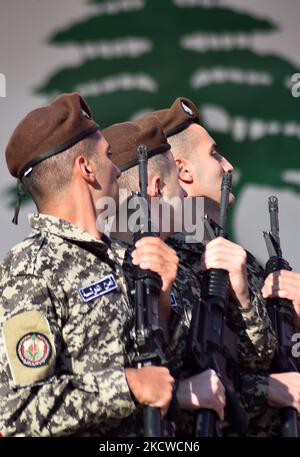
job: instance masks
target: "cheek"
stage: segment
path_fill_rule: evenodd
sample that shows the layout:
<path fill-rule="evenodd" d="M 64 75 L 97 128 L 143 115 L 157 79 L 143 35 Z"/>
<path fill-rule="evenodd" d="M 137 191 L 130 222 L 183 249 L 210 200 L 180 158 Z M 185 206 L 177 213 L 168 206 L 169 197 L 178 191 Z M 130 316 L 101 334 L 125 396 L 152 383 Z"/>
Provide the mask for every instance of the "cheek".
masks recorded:
<path fill-rule="evenodd" d="M 117 184 L 117 181 L 112 168 L 111 167 L 109 168 L 103 169 L 101 173 L 100 183 L 101 183 L 104 193 L 109 194 L 110 194 L 111 189 L 114 189 Z"/>
<path fill-rule="evenodd" d="M 220 164 L 220 163 L 216 161 L 211 168 L 211 172 L 209 176 L 210 180 L 210 187 L 214 187 L 218 186 L 220 187 L 223 175 L 223 169 Z"/>
<path fill-rule="evenodd" d="M 116 175 L 114 167 L 109 164 L 109 168 L 108 166 L 107 170 L 105 174 L 105 177 L 107 181 L 108 186 L 111 185 L 115 184 L 116 179 Z"/>
<path fill-rule="evenodd" d="M 209 164 L 207 163 L 205 168 L 201 169 L 203 170 L 198 169 L 198 191 L 201 195 L 215 197 L 219 195 L 221 186 L 223 169 L 222 169 L 218 162 L 217 163 L 214 158 Z"/>

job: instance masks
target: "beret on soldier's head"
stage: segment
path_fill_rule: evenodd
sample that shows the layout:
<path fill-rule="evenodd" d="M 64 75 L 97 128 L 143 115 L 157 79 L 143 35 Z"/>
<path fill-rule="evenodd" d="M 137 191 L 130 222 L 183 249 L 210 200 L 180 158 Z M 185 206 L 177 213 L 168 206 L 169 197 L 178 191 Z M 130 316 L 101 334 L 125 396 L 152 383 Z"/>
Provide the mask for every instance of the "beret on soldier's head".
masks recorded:
<path fill-rule="evenodd" d="M 153 115 L 157 117 L 161 124 L 166 137 L 172 136 L 186 129 L 190 124 L 195 123 L 200 124 L 200 116 L 199 111 L 192 101 L 184 97 L 179 97 L 173 103 L 170 108 L 156 111 L 150 113 L 149 115 Z"/>
<path fill-rule="evenodd" d="M 142 144 L 147 147 L 149 159 L 154 156 L 165 152 L 169 150 L 170 146 L 164 134 L 160 123 L 156 117 L 152 116 L 147 116 L 147 117 L 138 121 L 120 123 L 112 125 L 102 131 L 103 135 L 110 145 L 112 156 L 112 160 L 120 169 L 122 171 L 128 170 L 138 164 L 138 154 L 137 147 Z"/>
<path fill-rule="evenodd" d="M 82 97 L 78 93 L 62 94 L 49 105 L 33 110 L 22 120 L 13 133 L 6 149 L 6 160 L 9 171 L 15 177 L 20 179 L 31 171 L 32 167 L 38 163 L 69 148 L 94 132 L 99 129 L 98 124 L 91 118 L 92 116 L 90 109 Z"/>

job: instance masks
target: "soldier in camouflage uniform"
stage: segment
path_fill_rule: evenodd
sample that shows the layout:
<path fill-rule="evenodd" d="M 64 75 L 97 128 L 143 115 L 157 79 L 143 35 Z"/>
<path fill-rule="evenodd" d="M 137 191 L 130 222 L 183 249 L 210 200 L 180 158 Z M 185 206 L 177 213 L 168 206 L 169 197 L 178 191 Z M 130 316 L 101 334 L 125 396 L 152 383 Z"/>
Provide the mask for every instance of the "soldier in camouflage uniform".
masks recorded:
<path fill-rule="evenodd" d="M 152 222 L 158 229 L 163 240 L 175 232 L 174 220 L 180 216 L 178 208 L 182 208 L 182 204 L 177 206 L 175 198 L 182 199 L 183 192 L 178 182 L 178 169 L 171 154 L 169 144 L 164 136 L 159 122 L 153 117 L 149 116 L 145 121 L 138 122 L 127 122 L 113 125 L 107 128 L 103 132 L 111 147 L 112 159 L 122 172 L 119 183 L 121 189 L 127 190 L 129 194 L 138 190 L 137 148 L 140 143 L 147 146 L 149 159 L 148 164 L 148 197 L 159 198 L 164 201 L 166 197 L 172 199 L 174 214 L 167 228 L 161 219 L 153 221 L 154 214 L 151 215 Z M 225 403 L 224 388 L 213 369 L 187 377 L 178 383 L 177 398 L 180 407 L 187 410 L 196 409 L 200 406 L 214 409 L 222 420 L 224 416 L 224 407 Z M 182 370 L 184 344 L 181 333 L 183 328 L 189 328 L 189 320 L 183 315 L 177 312 L 178 306 L 182 304 L 181 309 L 191 310 L 191 305 L 198 297 L 198 280 L 190 279 L 187 287 L 181 288 L 182 296 L 172 303 L 172 311 L 168 323 L 168 343 L 163 346 L 170 371 L 179 378 Z M 110 233 L 110 237 L 125 240 L 129 245 L 132 241 L 132 232 L 117 230 L 121 225 L 121 220 L 116 220 L 114 229 Z M 177 284 L 177 277 L 172 295 L 172 299 L 176 296 Z M 182 264 L 183 276 L 188 277 L 189 273 Z M 120 213 L 116 219 L 121 218 Z M 128 206 L 128 201 L 124 202 Z"/>
<path fill-rule="evenodd" d="M 191 276 L 197 277 L 200 286 L 203 269 L 216 268 L 222 268 L 228 270 L 232 288 L 234 292 L 231 296 L 227 321 L 229 325 L 239 337 L 238 351 L 240 370 L 240 386 L 239 390 L 244 403 L 251 417 L 256 417 L 265 411 L 268 394 L 268 373 L 275 347 L 276 342 L 261 292 L 263 281 L 263 271 L 254 258 L 240 247 L 229 241 L 220 238 L 207 243 L 205 249 L 203 243 L 186 243 L 184 235 L 176 235 L 169 243 L 175 249 L 180 259 L 180 263 L 188 267 Z M 179 179 L 189 196 L 205 196 L 206 211 L 212 219 L 218 220 L 222 171 L 229 171 L 233 169 L 230 163 L 218 153 L 214 142 L 199 124 L 199 112 L 195 106 L 189 99 L 179 98 L 174 103 L 171 108 L 152 113 L 160 120 L 164 131 L 172 147 L 172 152 L 179 168 Z M 177 275 L 182 276 L 183 283 L 189 281 L 185 275 L 181 275 L 181 267 Z M 235 199 L 231 193 L 230 204 Z M 197 161 L 192 162 L 192 157 L 197 157 Z M 192 316 L 189 312 L 189 321 Z"/>
<path fill-rule="evenodd" d="M 90 110 L 79 94 L 68 94 L 60 97 L 48 106 L 29 113 L 16 129 L 6 150 L 7 163 L 11 174 L 23 182 L 35 199 L 39 212 L 31 217 L 32 234 L 9 252 L 1 266 L 0 294 L 1 298 L 0 315 L 1 336 L 0 341 L 0 430 L 4 436 L 51 436 L 55 435 L 102 436 L 122 434 L 122 420 L 135 414 L 142 404 L 159 407 L 165 415 L 171 400 L 174 381 L 166 367 L 131 368 L 136 352 L 135 343 L 132 337 L 134 311 L 127 293 L 127 285 L 122 267 L 125 251 L 98 232 L 96 225 L 96 202 L 102 195 L 116 198 L 118 190 L 117 178 L 120 172 L 111 162 L 107 143 L 99 132 L 99 127 L 91 118 Z M 160 240 L 155 240 L 155 246 L 151 245 L 153 238 L 149 237 L 144 242 L 144 247 L 137 247 L 134 252 L 136 264 L 143 268 L 140 258 L 147 263 L 147 267 L 161 275 L 163 284 L 161 296 L 162 304 L 166 306 L 170 288 L 176 275 L 176 254 Z M 146 251 L 150 242 L 151 259 Z M 134 434 L 134 423 L 130 432 Z"/>
<path fill-rule="evenodd" d="M 256 272 L 255 267 L 260 268 L 253 257 L 248 253 L 247 258 L 248 262 L 247 273 L 251 295 L 252 304 L 251 308 L 241 309 L 235 299 L 231 296 L 227 312 L 227 324 L 229 328 L 236 336 L 237 348 L 232 343 L 232 334 L 227 344 L 225 336 L 225 344 L 233 356 L 237 357 L 237 367 L 238 377 L 236 384 L 241 399 L 250 417 L 256 417 L 265 411 L 267 390 L 267 368 L 271 361 L 275 343 L 273 333 L 269 325 L 267 317 L 262 309 L 258 284 L 253 279 Z M 177 327 L 178 336 L 182 347 L 184 370 L 179 376 L 185 377 L 191 363 L 186 343 L 189 339 L 189 331 L 195 297 L 198 297 L 197 304 L 201 303 L 201 286 L 203 279 L 203 268 L 198 260 L 206 252 L 203 243 L 186 243 L 184 235 L 178 234 L 166 241 L 178 252 L 180 260 L 176 281 L 173 288 L 177 304 L 176 310 L 178 314 L 184 316 L 184 325 Z M 179 435 L 192 434 L 193 418 L 185 414 L 179 427 Z M 236 434 L 234 427 L 228 423 L 229 419 L 226 415 L 223 430 L 224 435 Z M 172 371 L 173 376 L 177 378 L 177 372 Z M 174 345 L 178 343 L 174 337 Z M 250 423 L 249 433 L 251 433 L 251 421 Z M 193 294 L 194 299 L 190 299 Z"/>
<path fill-rule="evenodd" d="M 299 372 L 300 370 L 299 334 L 300 329 L 300 274 L 292 271 L 281 270 L 270 274 L 266 279 L 262 291 L 263 295 L 265 299 L 274 298 L 283 298 L 291 300 L 294 306 L 294 319 L 295 333 L 298 333 L 298 337 L 294 342 L 293 353 L 293 360 L 296 364 Z M 270 375 L 270 395 L 273 407 L 294 407 L 300 416 L 300 374 L 295 372 L 293 373 L 280 373 Z M 278 416 L 271 407 L 266 413 L 270 418 L 271 426 L 268 434 L 275 434 L 275 429 L 280 435 L 280 424 Z M 256 427 L 262 435 L 266 433 L 265 428 L 266 419 L 264 415 L 256 425 Z"/>
<path fill-rule="evenodd" d="M 196 409 L 200 407 L 210 407 L 215 410 L 223 420 L 223 386 L 219 384 L 215 372 L 210 370 L 192 377 L 182 370 L 186 341 L 189 331 L 193 304 L 200 302 L 200 291 L 199 284 L 202 280 L 198 273 L 191 274 L 190 262 L 182 260 L 175 283 L 174 296 L 176 300 L 173 304 L 173 311 L 169 327 L 170 339 L 169 343 L 165 349 L 169 366 L 173 375 L 181 379 L 178 385 L 178 398 L 182 409 Z M 148 178 L 148 188 L 151 195 L 156 196 L 152 189 L 162 187 L 170 197 L 177 192 L 170 187 L 170 183 L 163 179 L 164 166 L 160 155 L 153 153 L 154 147 L 147 143 L 148 138 L 140 133 L 143 129 L 149 132 L 154 130 L 155 124 L 152 116 L 148 116 L 148 125 L 144 122 L 130 122 L 114 125 L 103 131 L 111 146 L 113 160 L 122 170 L 120 181 L 120 187 L 133 191 L 137 191 L 137 171 L 135 167 L 137 160 L 137 147 L 140 142 L 148 146 L 150 158 L 149 162 L 150 170 Z M 233 329 L 240 337 L 238 350 L 240 362 L 239 369 L 245 366 L 248 371 L 263 366 L 271 360 L 274 348 L 274 337 L 268 326 L 260 314 L 261 301 L 259 291 L 253 282 L 253 306 L 245 311 L 239 309 L 236 303 L 231 302 L 230 314 Z M 189 258 L 193 252 L 194 259 L 200 267 L 198 259 L 203 254 L 203 250 L 199 254 L 199 247 L 204 248 L 202 244 L 194 244 L 191 250 L 187 252 Z M 114 235 L 130 241 L 130 233 L 119 233 Z M 162 184 L 155 186 L 152 181 L 157 178 L 161 178 Z M 210 385 L 214 386 L 211 390 L 201 391 L 200 387 L 204 388 Z M 178 182 L 173 181 L 173 186 L 178 186 Z M 166 238 L 167 232 L 160 235 Z M 246 374 L 243 378 L 247 382 Z M 168 165 L 172 170 L 172 164 Z M 190 245 L 186 245 L 187 251 Z"/>

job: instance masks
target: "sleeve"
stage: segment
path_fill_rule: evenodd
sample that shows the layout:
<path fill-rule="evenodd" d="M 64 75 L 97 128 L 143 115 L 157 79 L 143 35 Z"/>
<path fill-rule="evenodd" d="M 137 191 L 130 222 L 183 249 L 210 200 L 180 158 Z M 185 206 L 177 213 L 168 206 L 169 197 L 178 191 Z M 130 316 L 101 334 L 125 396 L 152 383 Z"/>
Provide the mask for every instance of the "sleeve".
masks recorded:
<path fill-rule="evenodd" d="M 267 407 L 268 389 L 268 374 L 263 374 L 249 373 L 247 374 L 242 374 L 241 379 L 240 398 L 245 408 L 249 415 L 249 418 L 252 419 L 264 413 Z"/>
<path fill-rule="evenodd" d="M 89 429 L 98 429 L 100 434 L 119 424 L 119 420 L 131 414 L 135 408 L 124 373 L 125 359 L 124 348 L 114 321 L 114 313 L 109 314 L 109 304 L 102 310 L 98 305 L 99 331 L 96 339 L 87 334 L 84 340 L 80 339 L 81 327 L 70 329 L 72 337 L 66 344 L 65 331 L 69 321 L 64 322 L 62 304 L 42 278 L 30 277 L 17 277 L 7 283 L 2 292 L 0 321 L 1 327 L 0 392 L 0 422 L 1 430 L 5 436 L 44 436 L 76 434 Z M 79 340 L 84 342 L 78 351 Z"/>
<path fill-rule="evenodd" d="M 253 369 L 269 370 L 277 344 L 276 337 L 269 318 L 266 307 L 266 303 L 261 293 L 261 279 L 258 272 L 255 274 L 249 266 L 248 268 L 248 279 L 250 298 L 250 306 L 246 309 L 240 307 L 235 303 L 232 300 L 229 305 L 228 319 L 230 324 L 239 337 L 238 354 L 238 358 L 243 367 Z"/>
<path fill-rule="evenodd" d="M 171 292 L 171 314 L 168 323 L 168 329 L 169 341 L 165 348 L 165 353 L 168 363 L 168 368 L 173 376 L 182 378 L 182 372 L 188 347 L 188 343 L 192 318 L 192 309 L 200 304 L 200 294 L 198 285 L 180 264 L 180 268 Z"/>
<path fill-rule="evenodd" d="M 251 304 L 249 308 L 240 310 L 244 324 L 245 331 L 240 330 L 239 334 L 240 338 L 239 349 L 239 360 L 242 360 L 247 367 L 255 369 L 267 370 L 270 368 L 273 358 L 277 343 L 277 340 L 268 315 L 267 312 L 264 299 L 255 293 L 251 300 Z"/>

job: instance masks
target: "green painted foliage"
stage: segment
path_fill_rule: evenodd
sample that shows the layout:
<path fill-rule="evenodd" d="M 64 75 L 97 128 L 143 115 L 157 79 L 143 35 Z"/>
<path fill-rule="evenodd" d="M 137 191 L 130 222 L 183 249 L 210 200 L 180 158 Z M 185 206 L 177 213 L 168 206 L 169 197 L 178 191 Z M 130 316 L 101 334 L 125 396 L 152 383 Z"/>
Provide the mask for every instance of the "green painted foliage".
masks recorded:
<path fill-rule="evenodd" d="M 300 130 L 289 135 L 284 132 L 286 124 L 300 125 L 299 115 L 300 98 L 293 98 L 285 82 L 300 69 L 284 57 L 258 52 L 252 45 L 252 39 L 258 33 L 273 33 L 279 27 L 267 18 L 261 18 L 225 7 L 179 7 L 171 0 L 145 0 L 145 8 L 111 14 L 103 14 L 103 8 L 109 1 L 89 0 L 93 7 L 93 15 L 55 32 L 49 39 L 49 43 L 56 46 L 75 45 L 81 58 L 79 63 L 64 66 L 53 73 L 34 90 L 40 94 L 46 95 L 50 98 L 62 92 L 81 90 L 93 110 L 94 116 L 102 127 L 127 120 L 137 112 L 168 107 L 180 94 L 190 98 L 199 106 L 201 114 L 210 105 L 224 111 L 229 119 L 230 128 L 224 133 L 211 121 L 209 130 L 220 146 L 221 150 L 240 170 L 240 180 L 235 189 L 237 194 L 247 185 L 268 185 L 300 192 L 299 186 L 282 180 L 284 170 L 300 170 L 300 150 L 299 146 Z M 130 56 L 120 52 L 116 56 L 103 52 L 103 45 L 115 49 L 128 38 L 148 43 L 143 52 Z M 278 123 L 280 132 L 266 133 L 255 140 L 249 134 L 250 126 L 255 120 L 267 124 Z M 193 34 L 206 37 L 207 48 L 201 41 L 199 47 L 183 48 L 183 39 Z M 247 124 L 245 136 L 237 141 L 233 134 L 233 125 L 238 118 Z M 127 76 L 133 78 L 144 78 L 148 84 L 137 84 L 130 88 L 117 81 Z M 268 83 L 250 83 L 247 79 L 251 73 L 266 78 Z M 219 44 L 227 33 L 235 46 Z M 232 82 L 231 73 L 241 75 L 241 82 Z M 225 78 L 213 76 L 215 71 L 227 74 Z M 201 82 L 201 74 L 208 75 L 206 83 Z M 238 41 L 242 34 L 244 40 L 242 44 Z M 99 12 L 94 5 L 99 3 Z"/>
<path fill-rule="evenodd" d="M 226 32 L 254 34 L 261 31 L 266 32 L 274 31 L 278 28 L 271 21 L 252 17 L 251 15 L 234 11 L 228 8 L 208 8 L 199 6 L 195 8 L 180 8 L 174 5 L 173 0 L 148 0 L 143 10 L 123 11 L 118 14 L 106 15 L 108 14 L 94 15 L 53 34 L 50 39 L 50 43 L 59 45 L 92 43 L 101 40 L 111 40 L 123 35 L 151 37 L 157 40 L 159 45 L 165 38 L 170 43 L 181 35 L 192 33 L 196 31 L 222 33 Z"/>

